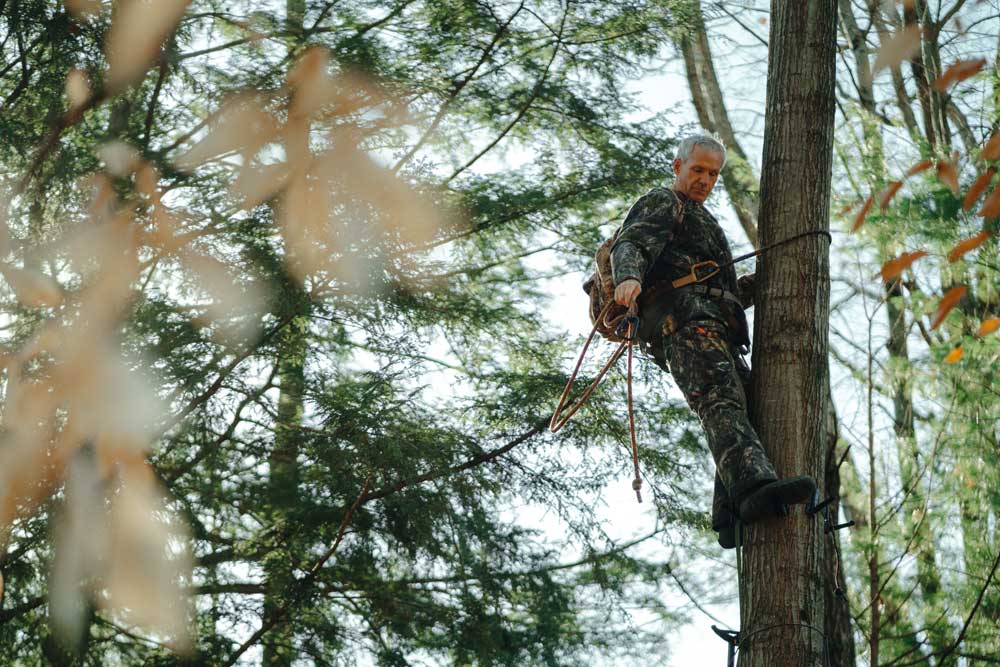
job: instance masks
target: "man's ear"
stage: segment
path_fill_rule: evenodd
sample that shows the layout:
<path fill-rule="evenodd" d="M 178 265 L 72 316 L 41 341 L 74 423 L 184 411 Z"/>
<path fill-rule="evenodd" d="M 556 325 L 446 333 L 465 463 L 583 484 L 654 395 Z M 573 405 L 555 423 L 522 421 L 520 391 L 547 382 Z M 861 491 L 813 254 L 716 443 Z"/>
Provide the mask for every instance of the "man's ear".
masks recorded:
<path fill-rule="evenodd" d="M 679 158 L 675 158 L 673 162 L 673 171 L 675 175 L 679 175 L 679 173 L 681 165 L 681 161 Z"/>

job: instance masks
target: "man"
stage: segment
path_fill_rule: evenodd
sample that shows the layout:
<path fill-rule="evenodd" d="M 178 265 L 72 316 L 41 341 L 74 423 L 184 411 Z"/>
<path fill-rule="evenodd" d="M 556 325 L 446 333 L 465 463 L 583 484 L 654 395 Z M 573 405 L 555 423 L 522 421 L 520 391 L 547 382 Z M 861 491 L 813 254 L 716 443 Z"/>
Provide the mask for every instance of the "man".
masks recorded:
<path fill-rule="evenodd" d="M 732 265 L 712 274 L 712 265 L 701 265 L 696 283 L 676 288 L 670 282 L 690 274 L 697 263 L 711 261 L 723 266 L 733 258 L 722 227 L 703 206 L 715 185 L 726 158 L 725 147 L 711 136 L 695 135 L 682 139 L 673 166 L 675 180 L 671 189 L 654 188 L 634 204 L 611 251 L 616 303 L 627 306 L 637 303 L 642 322 L 637 337 L 665 369 L 668 365 L 687 401 L 701 421 L 717 469 L 712 524 L 724 549 L 735 547 L 734 517 L 746 523 L 786 514 L 788 505 L 808 502 L 817 487 L 809 476 L 779 479 L 749 421 L 746 396 L 749 385 L 749 370 L 741 356 L 750 342 L 743 308 L 753 304 L 753 274 L 738 280 Z"/>

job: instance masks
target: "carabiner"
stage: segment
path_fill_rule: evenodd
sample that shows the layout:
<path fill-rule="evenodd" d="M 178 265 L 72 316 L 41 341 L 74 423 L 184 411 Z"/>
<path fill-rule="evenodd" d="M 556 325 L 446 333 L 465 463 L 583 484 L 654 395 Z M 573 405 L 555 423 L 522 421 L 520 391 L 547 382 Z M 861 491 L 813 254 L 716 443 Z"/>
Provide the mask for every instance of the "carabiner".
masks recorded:
<path fill-rule="evenodd" d="M 635 340 L 636 335 L 638 331 L 640 320 L 639 315 L 634 312 L 629 312 L 616 327 L 615 335 L 621 339 L 627 341 Z M 629 334 L 631 331 L 631 337 Z"/>

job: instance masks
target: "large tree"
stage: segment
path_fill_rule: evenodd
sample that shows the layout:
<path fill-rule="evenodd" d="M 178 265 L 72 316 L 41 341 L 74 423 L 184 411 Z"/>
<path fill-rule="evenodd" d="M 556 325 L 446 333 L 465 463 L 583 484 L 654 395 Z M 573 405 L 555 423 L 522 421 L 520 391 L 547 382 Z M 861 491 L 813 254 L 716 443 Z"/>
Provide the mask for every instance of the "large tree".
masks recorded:
<path fill-rule="evenodd" d="M 802 239 L 762 255 L 758 263 L 753 362 L 752 419 L 775 466 L 781 475 L 808 474 L 821 481 L 824 477 L 827 446 L 827 366 L 829 287 L 829 212 L 835 100 L 836 10 L 835 0 L 812 0 L 800 3 L 772 2 L 759 228 L 762 247 L 802 234 Z M 740 666 L 825 665 L 825 536 L 818 518 L 796 511 L 791 517 L 748 527 L 744 547 L 745 565 L 740 575 L 741 611 Z"/>

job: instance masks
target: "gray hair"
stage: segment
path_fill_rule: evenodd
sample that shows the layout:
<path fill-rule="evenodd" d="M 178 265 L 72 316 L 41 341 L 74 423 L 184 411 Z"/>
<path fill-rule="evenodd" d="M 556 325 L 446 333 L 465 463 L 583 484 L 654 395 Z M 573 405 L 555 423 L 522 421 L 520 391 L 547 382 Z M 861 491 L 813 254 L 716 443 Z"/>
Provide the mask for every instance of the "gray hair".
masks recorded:
<path fill-rule="evenodd" d="M 691 155 L 695 147 L 699 146 L 717 153 L 722 156 L 723 166 L 725 166 L 727 156 L 727 152 L 723 143 L 717 138 L 713 136 L 705 134 L 693 134 L 683 138 L 678 147 L 676 157 L 682 161 L 687 160 Z"/>

